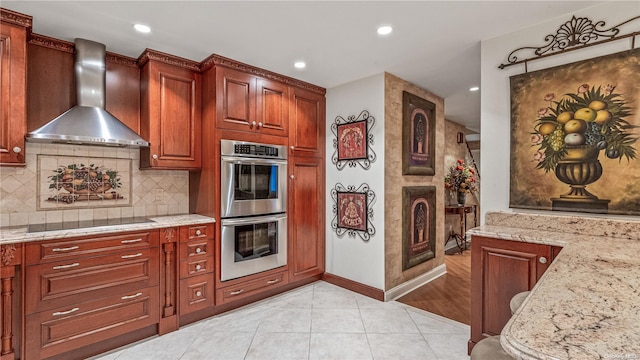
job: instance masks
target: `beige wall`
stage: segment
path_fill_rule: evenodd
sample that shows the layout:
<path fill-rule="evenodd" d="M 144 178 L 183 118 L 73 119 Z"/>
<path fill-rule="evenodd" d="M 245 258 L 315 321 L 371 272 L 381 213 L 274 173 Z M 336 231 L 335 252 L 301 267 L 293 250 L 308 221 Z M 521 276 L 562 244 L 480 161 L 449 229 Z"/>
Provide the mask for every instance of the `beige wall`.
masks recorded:
<path fill-rule="evenodd" d="M 385 290 L 391 289 L 431 270 L 444 263 L 444 250 L 443 246 L 444 228 L 444 191 L 443 176 L 445 122 L 444 117 L 444 99 L 388 73 L 385 73 L 385 116 L 384 120 L 385 140 L 385 193 L 384 199 L 385 207 Z M 402 186 L 436 186 L 436 208 L 441 210 L 436 213 L 436 257 L 402 272 Z M 436 113 L 435 176 L 402 176 L 402 94 L 404 90 L 436 104 Z"/>

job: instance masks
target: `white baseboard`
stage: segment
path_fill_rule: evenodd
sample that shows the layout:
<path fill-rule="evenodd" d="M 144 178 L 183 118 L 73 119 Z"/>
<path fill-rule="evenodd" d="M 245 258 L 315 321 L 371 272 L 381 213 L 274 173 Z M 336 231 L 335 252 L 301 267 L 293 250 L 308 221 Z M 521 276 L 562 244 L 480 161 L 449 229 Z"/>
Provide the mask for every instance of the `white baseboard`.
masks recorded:
<path fill-rule="evenodd" d="M 445 274 L 446 274 L 446 264 L 443 263 L 430 271 L 410 280 L 391 289 L 385 292 L 384 297 L 386 301 L 391 301 L 401 297 L 423 285 L 428 283 L 437 278 Z"/>

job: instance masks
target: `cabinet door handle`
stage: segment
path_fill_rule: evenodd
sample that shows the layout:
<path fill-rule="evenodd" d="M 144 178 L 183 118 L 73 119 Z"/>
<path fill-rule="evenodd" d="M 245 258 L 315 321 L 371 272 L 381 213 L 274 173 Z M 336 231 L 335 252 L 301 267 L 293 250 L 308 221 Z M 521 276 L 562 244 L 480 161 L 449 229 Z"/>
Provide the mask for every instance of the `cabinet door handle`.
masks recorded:
<path fill-rule="evenodd" d="M 17 154 L 21 152 L 23 150 L 19 147 L 17 146 L 12 149 L 14 152 L 15 153 Z"/>
<path fill-rule="evenodd" d="M 289 176 L 291 177 L 289 178 L 294 179 L 294 175 L 293 174 Z"/>
<path fill-rule="evenodd" d="M 79 246 L 70 246 L 72 247 L 64 248 L 56 248 L 52 249 L 52 252 L 63 252 L 70 251 L 74 250 L 79 249 Z"/>
<path fill-rule="evenodd" d="M 240 294 L 245 290 L 241 289 L 237 291 L 230 292 L 230 295 L 236 295 Z"/>
<path fill-rule="evenodd" d="M 257 123 L 255 122 L 257 121 L 253 121 L 250 126 L 251 127 L 255 127 Z"/>
<path fill-rule="evenodd" d="M 267 284 L 274 284 L 280 281 L 278 279 L 274 279 L 274 280 L 267 281 Z"/>
<path fill-rule="evenodd" d="M 121 244 L 127 244 L 141 242 L 142 240 L 142 238 L 137 238 L 139 239 L 123 240 L 122 239 Z"/>
<path fill-rule="evenodd" d="M 142 256 L 142 253 L 136 253 L 138 254 L 130 255 L 124 255 L 120 257 L 123 259 L 127 259 L 134 258 Z"/>
<path fill-rule="evenodd" d="M 67 311 L 55 312 L 51 315 L 53 316 L 55 316 L 66 315 L 75 312 L 79 310 L 79 308 L 75 307 L 77 308 L 73 308 Z"/>
<path fill-rule="evenodd" d="M 262 122 L 258 122 L 258 128 L 262 127 L 263 125 L 263 123 Z"/>
<path fill-rule="evenodd" d="M 197 232 L 195 232 L 197 236 L 201 235 L 202 233 L 203 232 L 199 229 L 197 230 L 195 231 Z"/>
<path fill-rule="evenodd" d="M 73 264 L 64 265 L 54 266 L 53 268 L 54 270 L 65 269 L 76 267 L 80 265 L 79 263 L 71 263 Z"/>
<path fill-rule="evenodd" d="M 153 154 L 152 157 L 155 161 L 156 160 L 158 159 L 158 155 L 157 154 Z"/>
<path fill-rule="evenodd" d="M 539 261 L 542 264 L 546 264 L 547 262 L 547 258 L 545 257 L 541 257 L 540 256 Z"/>
<path fill-rule="evenodd" d="M 293 150 L 294 150 L 294 146 L 290 146 L 290 149 Z"/>
<path fill-rule="evenodd" d="M 133 295 L 123 296 L 122 295 L 121 300 L 126 300 L 135 298 L 140 296 L 143 294 L 140 292 L 137 293 Z"/>

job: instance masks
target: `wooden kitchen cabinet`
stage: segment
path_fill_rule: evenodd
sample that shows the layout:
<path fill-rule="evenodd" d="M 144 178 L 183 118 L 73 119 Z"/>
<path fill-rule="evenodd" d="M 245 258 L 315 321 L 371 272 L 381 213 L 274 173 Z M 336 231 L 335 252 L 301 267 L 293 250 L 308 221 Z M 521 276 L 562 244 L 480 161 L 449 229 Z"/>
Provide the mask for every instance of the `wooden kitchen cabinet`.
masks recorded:
<path fill-rule="evenodd" d="M 205 310 L 214 306 L 214 286 L 215 282 L 214 273 L 214 229 L 213 224 L 206 224 L 204 225 L 196 225 L 180 228 L 180 246 L 179 253 L 180 263 L 179 276 L 180 280 L 179 285 L 180 289 L 179 312 L 181 316 L 190 313 L 201 310 Z"/>
<path fill-rule="evenodd" d="M 289 143 L 290 149 L 290 155 L 297 156 L 303 156 L 324 157 L 325 147 L 325 98 L 324 94 L 293 86 L 290 97 Z"/>
<path fill-rule="evenodd" d="M 138 62 L 141 69 L 140 79 L 141 99 L 140 111 L 141 115 L 140 135 L 151 143 L 150 148 L 141 148 L 140 168 L 145 169 L 199 169 L 201 165 L 201 76 L 198 63 L 170 55 L 147 49 L 140 57 Z"/>
<path fill-rule="evenodd" d="M 268 135 L 288 136 L 289 111 L 289 88 L 286 84 L 241 71 L 218 66 L 216 70 L 216 95 L 217 127 L 225 129 L 252 132 Z"/>
<path fill-rule="evenodd" d="M 155 326 L 159 321 L 159 232 L 155 230 L 27 243 L 25 247 L 25 359 L 38 359 L 61 355 L 83 348 L 87 351 L 97 351 L 86 348 L 103 341 L 108 341 L 117 336 Z M 102 346 L 106 348 L 126 344 L 127 339 L 120 339 L 121 343 L 111 343 Z"/>
<path fill-rule="evenodd" d="M 560 248 L 547 245 L 496 239 L 477 236 L 472 236 L 471 271 L 471 338 L 469 342 L 469 352 L 478 341 L 486 337 L 500 334 L 504 326 L 510 318 L 511 314 L 509 305 L 511 298 L 519 292 L 531 290 L 549 266 L 554 256 L 558 253 Z"/>
<path fill-rule="evenodd" d="M 289 157 L 289 173 L 288 212 L 289 223 L 288 242 L 289 275 L 290 281 L 300 280 L 324 273 L 325 268 L 324 213 L 324 162 L 322 158 L 304 157 Z"/>
<path fill-rule="evenodd" d="M 25 166 L 25 142 L 24 137 L 27 131 L 26 116 L 26 100 L 27 36 L 32 24 L 32 20 L 30 16 L 4 9 L 0 9 L 0 137 L 0 166 Z"/>

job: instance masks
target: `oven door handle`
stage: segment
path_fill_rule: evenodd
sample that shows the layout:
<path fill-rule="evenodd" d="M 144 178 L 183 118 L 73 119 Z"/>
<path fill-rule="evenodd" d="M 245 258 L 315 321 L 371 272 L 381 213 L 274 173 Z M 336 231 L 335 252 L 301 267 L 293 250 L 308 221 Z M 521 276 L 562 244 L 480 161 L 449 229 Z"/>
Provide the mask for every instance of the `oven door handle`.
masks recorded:
<path fill-rule="evenodd" d="M 271 165 L 275 164 L 280 165 L 287 165 L 287 161 L 285 160 L 274 159 L 260 158 L 247 157 L 227 156 L 222 156 L 221 159 L 224 163 L 240 164 L 244 165 L 249 164 L 258 164 L 258 165 L 262 164 Z"/>
<path fill-rule="evenodd" d="M 229 219 L 221 219 L 221 225 L 224 226 L 245 225 L 250 224 L 257 224 L 261 223 L 278 221 L 284 219 L 287 217 L 286 213 L 280 213 L 282 214 L 277 214 L 265 216 L 250 217 L 246 217 Z"/>

